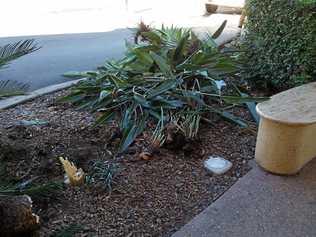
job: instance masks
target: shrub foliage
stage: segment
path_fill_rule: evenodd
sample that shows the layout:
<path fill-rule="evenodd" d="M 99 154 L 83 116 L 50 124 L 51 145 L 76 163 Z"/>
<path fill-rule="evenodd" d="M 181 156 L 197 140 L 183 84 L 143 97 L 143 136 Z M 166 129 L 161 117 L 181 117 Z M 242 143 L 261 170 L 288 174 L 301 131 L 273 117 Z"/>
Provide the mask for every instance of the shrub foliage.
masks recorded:
<path fill-rule="evenodd" d="M 256 86 L 274 90 L 282 90 L 315 79 L 316 71 L 316 3 L 312 1 L 308 4 L 298 0 L 249 0 L 247 4 L 247 9 L 248 21 L 246 25 L 246 33 L 243 48 L 245 51 L 243 58 L 246 64 L 243 76 Z"/>

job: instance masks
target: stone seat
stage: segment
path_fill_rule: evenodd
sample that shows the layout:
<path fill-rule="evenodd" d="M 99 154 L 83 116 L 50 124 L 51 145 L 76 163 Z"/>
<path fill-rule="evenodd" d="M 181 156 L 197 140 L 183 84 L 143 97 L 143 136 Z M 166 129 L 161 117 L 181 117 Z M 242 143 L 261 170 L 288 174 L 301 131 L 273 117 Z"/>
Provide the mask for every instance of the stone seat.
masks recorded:
<path fill-rule="evenodd" d="M 207 12 L 211 13 L 220 12 L 218 13 L 237 14 L 241 14 L 242 11 L 244 7 L 244 0 L 209 0 L 209 1 L 205 3 L 206 8 Z"/>
<path fill-rule="evenodd" d="M 257 111 L 261 118 L 258 132 L 255 156 L 257 163 L 266 170 L 274 173 L 287 175 L 296 173 L 306 164 L 316 156 L 316 82 L 314 82 L 285 91 L 276 95 L 272 96 L 270 100 L 257 105 Z"/>
<path fill-rule="evenodd" d="M 245 5 L 245 0 L 209 0 L 205 5 L 206 11 L 211 14 L 215 13 L 234 14 L 241 14 L 238 27 L 239 26 L 241 29 L 244 22 L 246 16 L 245 15 L 244 7 Z"/>

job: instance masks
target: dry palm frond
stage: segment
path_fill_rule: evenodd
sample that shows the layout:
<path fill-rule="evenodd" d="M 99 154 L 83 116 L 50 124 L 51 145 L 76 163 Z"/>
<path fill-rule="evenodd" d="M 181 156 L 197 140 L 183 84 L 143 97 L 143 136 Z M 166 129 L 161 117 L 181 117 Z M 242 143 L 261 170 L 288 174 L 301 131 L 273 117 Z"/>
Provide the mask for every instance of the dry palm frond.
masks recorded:
<path fill-rule="evenodd" d="M 161 147 L 164 143 L 166 139 L 166 137 L 164 133 L 165 128 L 164 127 L 164 119 L 163 110 L 161 107 L 161 116 L 160 120 L 157 125 L 151 137 L 151 146 L 153 149 L 157 149 Z"/>
<path fill-rule="evenodd" d="M 141 42 L 142 41 L 146 40 L 146 38 L 142 33 L 146 32 L 150 32 L 152 30 L 150 26 L 145 24 L 142 20 L 138 25 L 137 30 L 134 37 L 134 43 L 136 44 L 138 43 L 138 39 L 141 38 Z"/>
<path fill-rule="evenodd" d="M 194 113 L 185 113 L 187 114 L 176 116 L 173 120 L 174 125 L 180 130 L 187 139 L 193 139 L 197 137 L 199 129 L 199 126 L 201 118 L 200 114 Z"/>
<path fill-rule="evenodd" d="M 151 143 L 152 147 L 157 148 L 161 147 L 164 143 L 166 139 L 165 136 L 164 132 L 163 134 L 163 129 L 156 129 L 153 134 L 152 137 Z"/>

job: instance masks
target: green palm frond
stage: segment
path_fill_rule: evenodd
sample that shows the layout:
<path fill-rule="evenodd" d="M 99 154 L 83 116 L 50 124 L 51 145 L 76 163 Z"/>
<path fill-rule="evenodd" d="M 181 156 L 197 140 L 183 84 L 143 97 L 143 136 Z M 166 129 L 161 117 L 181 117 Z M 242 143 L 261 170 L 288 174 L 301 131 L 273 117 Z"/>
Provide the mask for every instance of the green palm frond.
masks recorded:
<path fill-rule="evenodd" d="M 0 195 L 21 195 L 25 194 L 30 196 L 33 198 L 41 198 L 54 197 L 54 195 L 61 191 L 63 187 L 63 183 L 59 181 L 51 181 L 41 184 L 35 184 L 34 181 L 38 178 L 36 177 L 32 178 L 25 181 L 15 179 L 9 176 L 6 170 L 6 164 L 0 162 Z"/>
<path fill-rule="evenodd" d="M 33 39 L 32 39 L 20 41 L 11 44 L 7 44 L 3 46 L 0 46 L 0 70 L 4 68 L 12 61 L 27 54 L 31 53 L 41 48 L 37 45 Z M 6 80 L 1 80 L 0 78 L 0 99 L 1 99 L 12 96 L 20 95 L 25 93 L 28 88 L 28 85 L 26 84 L 14 81 Z"/>
<path fill-rule="evenodd" d="M 212 38 L 215 39 L 216 39 L 221 35 L 225 28 L 227 24 L 227 20 L 224 20 L 224 21 L 218 29 L 212 34 Z"/>
<path fill-rule="evenodd" d="M 83 226 L 75 223 L 70 224 L 65 226 L 62 226 L 60 229 L 55 231 L 50 237 L 70 237 L 77 236 L 75 235 L 84 229 Z"/>
<path fill-rule="evenodd" d="M 25 92 L 29 87 L 27 84 L 15 81 L 7 80 L 0 80 L 0 99 L 6 98 L 7 97 L 21 95 L 25 94 Z"/>
<path fill-rule="evenodd" d="M 24 188 L 23 183 L 19 183 L 15 184 L 15 183 L 11 184 L 9 183 L 0 185 L 0 194 L 9 195 L 24 195 L 24 194 L 34 198 L 45 198 L 49 197 L 53 198 L 55 196 L 52 194 L 57 194 L 61 191 L 63 187 L 63 183 L 61 182 L 52 181 L 42 184 L 36 184 L 28 183 Z"/>
<path fill-rule="evenodd" d="M 15 43 L 9 44 L 3 45 L 5 46 L 0 46 L 0 69 L 4 66 L 8 64 L 10 62 L 20 57 L 33 52 L 39 49 L 40 49 L 33 39 L 29 39 L 27 40 L 19 41 Z"/>

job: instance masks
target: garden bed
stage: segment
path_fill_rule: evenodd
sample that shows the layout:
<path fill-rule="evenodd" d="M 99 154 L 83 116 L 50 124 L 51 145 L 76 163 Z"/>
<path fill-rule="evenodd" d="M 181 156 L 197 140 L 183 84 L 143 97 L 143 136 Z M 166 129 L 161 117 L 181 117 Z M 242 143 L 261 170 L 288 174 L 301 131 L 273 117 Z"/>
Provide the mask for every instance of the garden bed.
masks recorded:
<path fill-rule="evenodd" d="M 78 110 L 69 104 L 56 103 L 56 99 L 68 91 L 63 91 L 44 96 L 2 112 L 0 116 L 0 136 L 2 143 L 11 144 L 16 148 L 14 155 L 5 161 L 7 172 L 14 178 L 26 180 L 36 177 L 37 182 L 44 182 L 54 180 L 63 180 L 64 173 L 58 159 L 60 157 L 68 158 L 85 171 L 91 170 L 91 164 L 97 161 L 108 161 L 118 166 L 118 171 L 113 181 L 111 191 L 99 185 L 86 185 L 79 187 L 66 186 L 56 197 L 48 199 L 34 200 L 35 211 L 41 218 L 40 236 L 48 236 L 66 226 L 73 224 L 82 226 L 79 236 L 169 236 L 177 230 L 215 200 L 250 169 L 248 163 L 254 156 L 255 138 L 255 132 L 238 127 L 231 123 L 219 120 L 214 127 L 207 124 L 202 125 L 199 138 L 189 149 L 171 149 L 161 148 L 160 152 L 149 160 L 142 160 L 139 155 L 142 151 L 142 144 L 147 137 L 140 136 L 127 152 L 119 156 L 113 157 L 116 140 L 109 141 L 116 128 L 109 126 L 93 127 L 94 118 L 90 113 Z M 219 155 L 233 162 L 233 167 L 228 173 L 218 176 L 213 176 L 206 172 L 202 162 L 210 155 Z M 29 126 L 17 125 L 17 121 L 24 120 L 30 120 L 38 119 L 49 122 L 45 125 L 37 125 Z M 245 108 L 235 107 L 233 113 L 237 114 L 246 120 L 251 121 L 250 116 Z"/>

